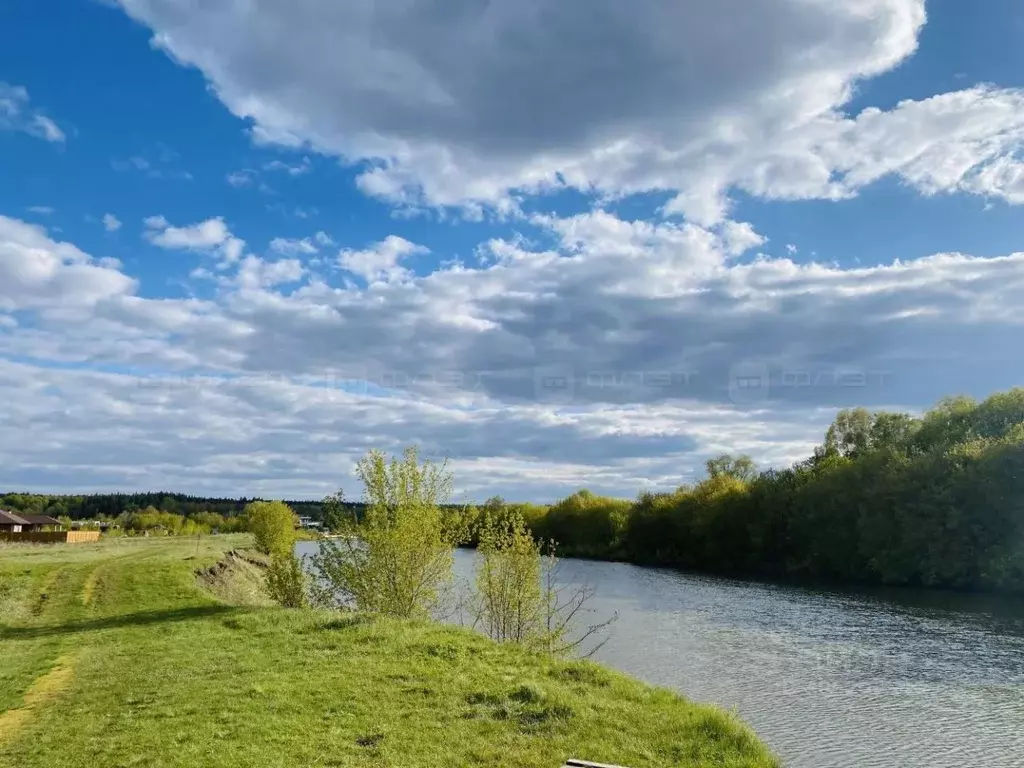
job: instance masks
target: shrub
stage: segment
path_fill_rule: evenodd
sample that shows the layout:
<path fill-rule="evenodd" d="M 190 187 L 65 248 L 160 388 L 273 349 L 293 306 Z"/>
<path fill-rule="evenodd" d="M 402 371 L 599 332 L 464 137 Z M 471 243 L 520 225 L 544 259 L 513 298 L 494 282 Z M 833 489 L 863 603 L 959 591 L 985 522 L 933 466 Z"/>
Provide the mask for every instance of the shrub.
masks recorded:
<path fill-rule="evenodd" d="M 539 543 L 535 541 L 520 517 L 496 518 L 487 516 L 480 527 L 475 585 L 476 589 L 471 608 L 476 625 L 491 638 L 503 642 L 514 642 L 531 645 L 542 643 L 545 632 L 545 600 L 542 591 L 542 563 Z"/>
<path fill-rule="evenodd" d="M 382 452 L 372 450 L 357 464 L 357 474 L 364 487 L 365 512 L 361 521 L 339 522 L 343 526 L 341 539 L 324 541 L 318 554 L 311 558 L 318 582 L 319 601 L 353 603 L 362 610 L 404 617 L 428 617 L 440 607 L 452 577 L 453 549 L 463 537 L 461 517 L 443 513 L 441 507 L 450 498 L 452 481 L 445 462 L 420 461 L 416 450 L 410 447 L 400 459 L 393 456 L 389 463 Z"/>
<path fill-rule="evenodd" d="M 293 608 L 303 607 L 307 604 L 306 587 L 306 577 L 300 560 L 290 553 L 274 553 L 266 573 L 266 582 L 269 595 L 276 602 L 284 607 Z"/>
<path fill-rule="evenodd" d="M 266 554 L 291 553 L 295 538 L 296 516 L 289 506 L 279 501 L 258 501 L 247 504 L 244 512 L 250 530 L 254 535 L 258 549 Z"/>
<path fill-rule="evenodd" d="M 475 592 L 470 605 L 475 625 L 494 640 L 516 643 L 557 655 L 575 652 L 615 620 L 614 616 L 607 621 L 586 627 L 579 626 L 578 622 L 586 610 L 585 605 L 594 592 L 585 585 L 570 589 L 557 584 L 558 560 L 554 553 L 554 543 L 547 543 L 548 554 L 542 554 L 542 544 L 534 539 L 520 515 L 514 514 L 497 519 L 487 516 L 480 527 Z M 600 644 L 588 650 L 588 655 L 596 651 Z"/>

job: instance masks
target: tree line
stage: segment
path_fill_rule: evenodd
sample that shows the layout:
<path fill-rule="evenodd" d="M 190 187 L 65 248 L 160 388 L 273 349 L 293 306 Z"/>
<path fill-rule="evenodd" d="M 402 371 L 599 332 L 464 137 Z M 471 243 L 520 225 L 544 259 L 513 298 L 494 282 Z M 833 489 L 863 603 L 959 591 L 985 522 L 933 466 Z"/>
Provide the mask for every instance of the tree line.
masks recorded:
<path fill-rule="evenodd" d="M 967 397 L 945 398 L 922 416 L 857 408 L 840 412 L 811 456 L 787 469 L 758 472 L 749 457 L 720 456 L 708 462 L 706 478 L 666 493 L 643 493 L 634 502 L 600 496 L 582 490 L 550 506 L 508 504 L 496 497 L 481 507 L 493 514 L 506 511 L 523 517 L 536 539 L 557 541 L 562 555 L 621 560 L 739 576 L 810 579 L 1024 593 L 1024 389 L 1018 388 L 977 402 Z"/>
<path fill-rule="evenodd" d="M 264 500 L 253 498 L 216 498 L 165 492 L 122 493 L 66 495 L 9 492 L 0 494 L 0 509 L 45 515 L 57 518 L 66 517 L 72 520 L 99 519 L 112 520 L 124 514 L 137 513 L 146 509 L 187 517 L 209 512 L 228 519 L 241 516 L 249 503 Z M 316 519 L 322 519 L 324 504 L 319 501 L 287 501 L 288 505 L 298 514 Z M 361 505 L 354 503 L 343 504 L 348 507 L 358 509 Z"/>

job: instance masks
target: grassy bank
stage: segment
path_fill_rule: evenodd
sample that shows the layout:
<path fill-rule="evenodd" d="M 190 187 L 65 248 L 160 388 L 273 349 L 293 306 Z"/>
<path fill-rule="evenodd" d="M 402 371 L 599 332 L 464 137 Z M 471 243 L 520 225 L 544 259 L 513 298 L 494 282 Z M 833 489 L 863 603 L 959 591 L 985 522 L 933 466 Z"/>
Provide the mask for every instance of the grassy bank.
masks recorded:
<path fill-rule="evenodd" d="M 633 766 L 776 766 L 772 758 L 741 723 L 717 709 L 697 705 L 585 662 L 555 662 L 456 628 L 312 611 L 289 611 L 265 605 L 258 587 L 258 566 L 225 553 L 247 546 L 246 536 L 195 539 L 126 540 L 67 547 L 0 546 L 0 766 L 239 766 L 558 766 L 569 756 Z"/>

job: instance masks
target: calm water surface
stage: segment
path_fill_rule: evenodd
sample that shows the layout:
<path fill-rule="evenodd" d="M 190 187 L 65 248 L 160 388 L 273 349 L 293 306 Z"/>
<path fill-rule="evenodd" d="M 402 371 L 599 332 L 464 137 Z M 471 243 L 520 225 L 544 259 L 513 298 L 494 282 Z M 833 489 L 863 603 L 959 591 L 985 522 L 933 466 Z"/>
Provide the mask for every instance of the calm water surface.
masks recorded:
<path fill-rule="evenodd" d="M 620 615 L 596 659 L 646 681 L 676 689 L 691 699 L 715 703 L 738 712 L 791 768 L 1024 768 L 1024 601 L 909 590 L 838 591 L 801 588 L 706 577 L 621 564 L 565 560 L 561 580 L 595 587 L 591 619 Z M 458 551 L 455 570 L 462 581 L 472 577 L 474 553 Z"/>

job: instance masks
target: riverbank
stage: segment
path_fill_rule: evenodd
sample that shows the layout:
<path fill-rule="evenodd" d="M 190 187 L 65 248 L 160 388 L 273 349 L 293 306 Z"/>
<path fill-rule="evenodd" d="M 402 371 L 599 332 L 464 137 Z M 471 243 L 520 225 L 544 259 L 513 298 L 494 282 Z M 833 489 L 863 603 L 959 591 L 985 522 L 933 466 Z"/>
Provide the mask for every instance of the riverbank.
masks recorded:
<path fill-rule="evenodd" d="M 248 544 L 246 537 L 224 536 L 201 539 L 121 540 L 72 548 L 6 546 L 0 554 L 0 766 L 106 766 L 110 765 L 229 766 L 559 766 L 569 756 L 638 767 L 671 765 L 745 767 L 778 765 L 748 728 L 720 709 L 698 705 L 590 663 L 554 661 L 452 627 L 309 611 L 290 611 L 262 604 L 252 564 L 245 560 L 211 571 L 211 567 Z M 219 574 L 230 583 L 210 591 Z"/>

